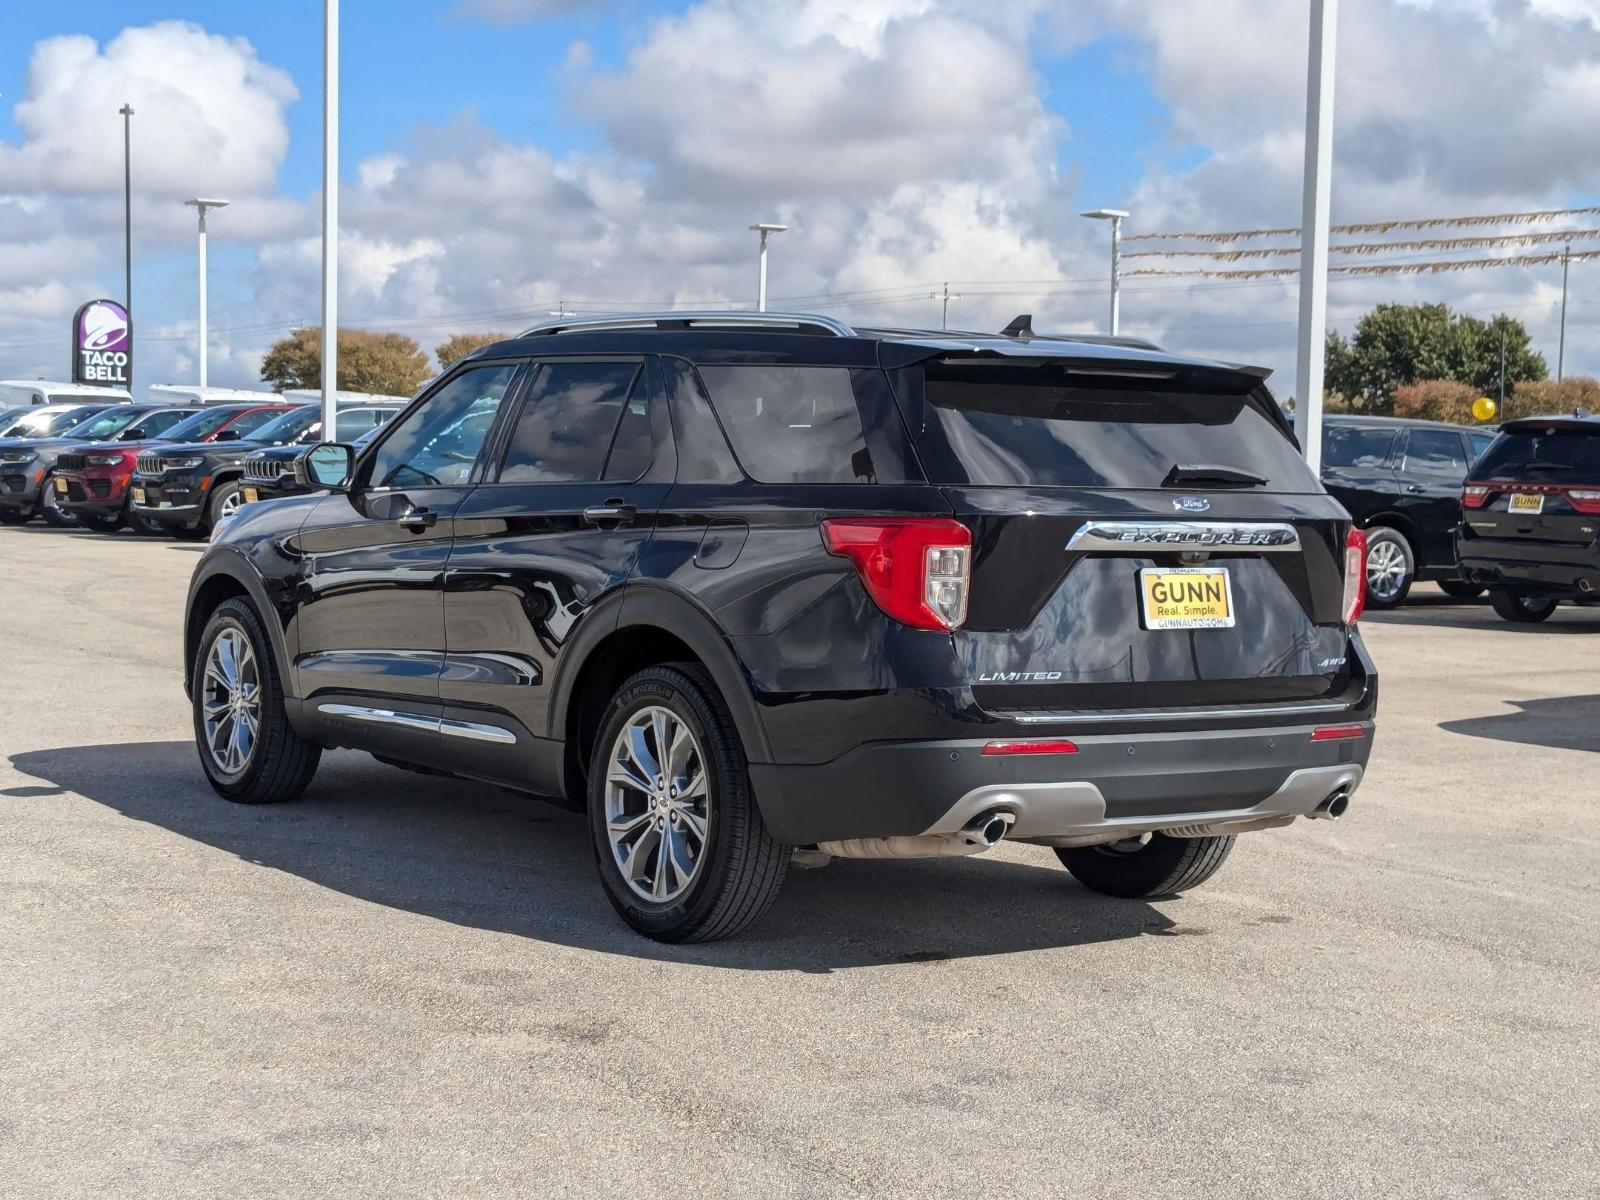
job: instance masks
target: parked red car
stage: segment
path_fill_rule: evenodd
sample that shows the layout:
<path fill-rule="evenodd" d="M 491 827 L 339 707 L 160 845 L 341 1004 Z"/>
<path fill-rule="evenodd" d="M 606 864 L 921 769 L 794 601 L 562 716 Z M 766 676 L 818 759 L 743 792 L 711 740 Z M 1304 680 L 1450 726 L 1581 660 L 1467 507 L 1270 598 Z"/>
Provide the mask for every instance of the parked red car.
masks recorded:
<path fill-rule="evenodd" d="M 114 531 L 125 521 L 138 532 L 157 534 L 164 529 L 140 518 L 128 505 L 127 487 L 140 452 L 164 442 L 213 442 L 243 438 L 296 405 L 281 402 L 266 404 L 235 404 L 213 405 L 197 411 L 161 432 L 160 437 L 138 442 L 73 445 L 58 458 L 54 478 L 60 506 L 77 517 L 83 527 L 102 532 Z"/>

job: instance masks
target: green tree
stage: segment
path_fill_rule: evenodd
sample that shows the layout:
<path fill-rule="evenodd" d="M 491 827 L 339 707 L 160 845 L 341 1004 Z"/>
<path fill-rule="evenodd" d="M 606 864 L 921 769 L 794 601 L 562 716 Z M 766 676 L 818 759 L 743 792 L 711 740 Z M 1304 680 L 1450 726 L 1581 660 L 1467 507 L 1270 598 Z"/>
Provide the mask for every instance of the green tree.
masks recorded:
<path fill-rule="evenodd" d="M 503 332 L 454 334 L 435 347 L 434 353 L 442 370 L 447 369 L 463 357 L 484 346 L 507 339 L 512 335 Z"/>
<path fill-rule="evenodd" d="M 403 334 L 341 329 L 338 334 L 338 388 L 378 394 L 411 395 L 431 373 L 428 358 L 415 340 Z M 290 388 L 315 388 L 320 386 L 321 362 L 321 331 L 314 328 L 299 328 L 272 345 L 262 360 L 261 378 L 280 391 Z"/>
<path fill-rule="evenodd" d="M 1544 379 L 1548 371 L 1544 358 L 1533 350 L 1526 328 L 1518 321 L 1502 314 L 1487 322 L 1469 315 L 1454 313 L 1444 304 L 1394 305 L 1379 305 L 1361 318 L 1349 340 L 1332 331 L 1326 341 L 1327 388 L 1342 395 L 1359 411 L 1390 413 L 1397 388 L 1424 380 L 1451 380 L 1490 394 L 1499 394 L 1503 354 L 1506 391 L 1519 381 Z"/>

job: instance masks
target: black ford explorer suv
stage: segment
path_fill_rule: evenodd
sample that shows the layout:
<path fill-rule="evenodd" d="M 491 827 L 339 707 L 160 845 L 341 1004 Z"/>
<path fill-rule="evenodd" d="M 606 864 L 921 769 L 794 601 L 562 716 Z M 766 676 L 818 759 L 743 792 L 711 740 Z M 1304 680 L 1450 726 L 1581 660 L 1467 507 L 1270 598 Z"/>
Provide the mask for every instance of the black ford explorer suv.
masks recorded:
<path fill-rule="evenodd" d="M 1493 442 L 1493 432 L 1428 421 L 1380 417 L 1329 415 L 1324 423 L 1322 483 L 1367 534 L 1367 607 L 1388 609 L 1404 602 L 1414 581 L 1434 581 L 1450 596 L 1466 599 L 1480 594 L 1483 588 L 1460 577 L 1455 555 L 1455 533 L 1461 516 L 1460 495 L 1469 466 Z"/>
<path fill-rule="evenodd" d="M 1498 437 L 1475 467 L 1461 494 L 1464 517 L 1456 544 L 1461 566 L 1469 580 L 1488 586 L 1496 613 L 1510 621 L 1530 623 L 1545 621 L 1562 600 L 1587 604 L 1600 602 L 1600 425 L 1600 417 L 1582 414 L 1521 419 L 1504 424 Z"/>
<path fill-rule="evenodd" d="M 1241 833 L 1344 812 L 1369 760 L 1378 680 L 1354 624 L 1363 602 L 1362 536 L 1301 460 L 1259 370 L 1173 356 L 1145 343 L 1035 336 L 1021 318 L 1004 336 L 856 328 L 809 314 L 673 314 L 544 325 L 463 359 L 356 454 L 343 445 L 316 446 L 298 468 L 326 492 L 244 507 L 215 534 L 192 579 L 186 618 L 186 672 L 201 766 L 222 797 L 248 803 L 290 800 L 308 785 L 324 747 L 357 747 L 390 762 L 562 797 L 587 812 L 601 879 L 614 907 L 637 931 L 665 941 L 707 940 L 738 932 L 771 904 L 792 857 L 893 858 L 981 853 L 1003 838 L 1048 846 L 1087 887 L 1128 898 L 1174 894 L 1210 877 Z"/>

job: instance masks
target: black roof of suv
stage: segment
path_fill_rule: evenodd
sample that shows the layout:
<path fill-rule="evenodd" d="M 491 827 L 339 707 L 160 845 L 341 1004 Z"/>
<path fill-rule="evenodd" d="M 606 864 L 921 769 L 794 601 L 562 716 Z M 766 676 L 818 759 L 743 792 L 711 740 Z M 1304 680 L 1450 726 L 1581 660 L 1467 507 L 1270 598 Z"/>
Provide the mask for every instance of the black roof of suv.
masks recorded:
<path fill-rule="evenodd" d="M 1033 336 L 1023 321 L 1005 335 L 854 328 L 810 314 L 671 314 L 555 322 L 479 351 L 448 371 L 359 451 L 318 446 L 305 467 L 334 491 L 245 506 L 216 532 L 191 584 L 184 650 L 203 769 L 219 794 L 246 802 L 291 798 L 307 785 L 323 746 L 356 746 L 391 762 L 563 797 L 587 812 L 606 895 L 635 930 L 670 942 L 728 936 L 770 905 L 796 846 L 821 859 L 978 854 L 1005 836 L 1052 847 L 1086 886 L 1124 896 L 1162 895 L 1196 885 L 1220 867 L 1236 833 L 1342 813 L 1365 773 L 1377 681 L 1355 625 L 1362 597 L 1362 538 L 1304 465 L 1259 370 L 1175 355 L 1135 341 Z"/>

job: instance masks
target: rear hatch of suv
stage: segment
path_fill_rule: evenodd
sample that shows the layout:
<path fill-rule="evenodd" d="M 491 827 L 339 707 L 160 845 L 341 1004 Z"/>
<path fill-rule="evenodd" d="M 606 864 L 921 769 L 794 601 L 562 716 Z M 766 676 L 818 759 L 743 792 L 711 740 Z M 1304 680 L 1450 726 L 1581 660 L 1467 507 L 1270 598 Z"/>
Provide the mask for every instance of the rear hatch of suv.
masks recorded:
<path fill-rule="evenodd" d="M 1344 620 L 1347 514 L 1321 487 L 1303 461 L 1258 373 L 1238 369 L 1072 359 L 947 356 L 901 375 L 902 402 L 924 469 L 974 535 L 967 618 L 953 636 L 981 706 L 999 713 L 1169 709 L 1344 698 L 1360 686 Z"/>
<path fill-rule="evenodd" d="M 1492 559 L 1508 566 L 1520 562 L 1600 571 L 1597 531 L 1600 527 L 1600 422 L 1591 417 L 1526 419 L 1505 424 L 1500 435 L 1475 465 L 1463 491 L 1462 555 L 1465 559 Z"/>

